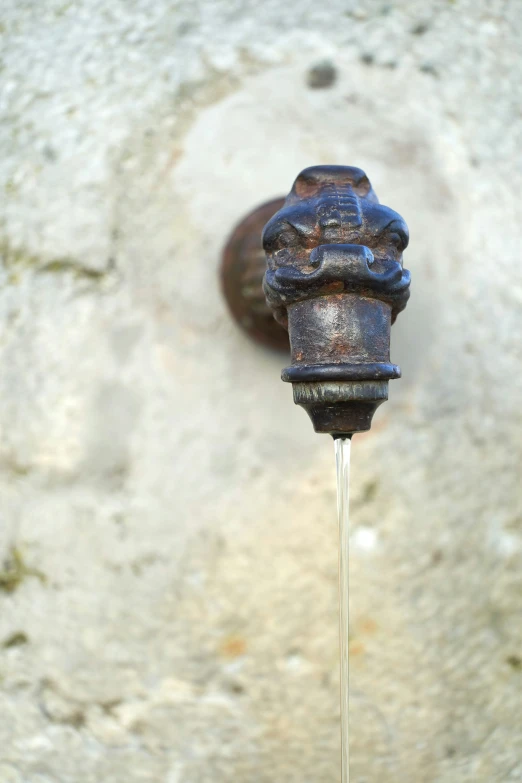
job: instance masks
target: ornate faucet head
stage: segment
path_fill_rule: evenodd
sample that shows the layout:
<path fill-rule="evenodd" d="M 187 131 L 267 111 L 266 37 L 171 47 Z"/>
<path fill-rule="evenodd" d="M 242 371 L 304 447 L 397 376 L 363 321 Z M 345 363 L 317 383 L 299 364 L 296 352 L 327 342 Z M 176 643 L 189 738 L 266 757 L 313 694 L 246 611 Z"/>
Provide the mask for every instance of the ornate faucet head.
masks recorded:
<path fill-rule="evenodd" d="M 265 226 L 263 240 L 268 265 L 264 282 L 265 294 L 277 320 L 289 330 L 292 363 L 282 374 L 283 380 L 293 383 L 294 401 L 306 408 L 317 431 L 343 437 L 369 428 L 375 410 L 388 396 L 388 379 L 400 377 L 400 369 L 389 360 L 390 327 L 409 298 L 410 274 L 402 265 L 402 254 L 408 243 L 408 228 L 399 214 L 380 204 L 365 173 L 358 168 L 337 166 L 318 166 L 306 169 L 298 176 L 284 205 Z"/>

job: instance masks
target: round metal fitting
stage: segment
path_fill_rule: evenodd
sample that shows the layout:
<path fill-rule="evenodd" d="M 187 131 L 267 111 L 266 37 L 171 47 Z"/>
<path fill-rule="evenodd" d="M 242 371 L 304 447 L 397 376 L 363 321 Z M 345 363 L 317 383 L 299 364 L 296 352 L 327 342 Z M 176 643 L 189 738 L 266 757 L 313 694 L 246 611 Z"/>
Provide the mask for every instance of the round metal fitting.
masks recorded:
<path fill-rule="evenodd" d="M 267 304 L 262 286 L 266 265 L 266 261 L 261 240 L 263 228 L 268 221 L 284 204 L 285 198 L 278 198 L 263 204 L 251 212 L 235 227 L 226 244 L 223 252 L 221 270 L 222 289 L 230 311 L 236 322 L 254 340 L 266 346 L 283 351 L 289 351 L 289 340 L 287 331 L 274 319 L 272 311 Z"/>

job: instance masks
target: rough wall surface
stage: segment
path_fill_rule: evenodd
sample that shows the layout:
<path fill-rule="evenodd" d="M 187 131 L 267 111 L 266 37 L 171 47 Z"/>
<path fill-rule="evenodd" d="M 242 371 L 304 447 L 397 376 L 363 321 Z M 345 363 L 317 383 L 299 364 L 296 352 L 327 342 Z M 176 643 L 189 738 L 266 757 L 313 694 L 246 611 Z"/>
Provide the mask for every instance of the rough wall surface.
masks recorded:
<path fill-rule="evenodd" d="M 486 783 L 522 780 L 522 406 L 522 271 L 522 116 L 522 7 L 517 0 L 398 0 L 387 2 L 244 0 L 3 0 L 0 151 L 0 185 L 4 197 L 0 221 L 0 783 L 328 783 L 339 779 L 335 493 L 332 444 L 315 434 L 278 375 L 285 359 L 253 346 L 231 323 L 216 283 L 220 249 L 230 229 L 248 208 L 287 191 L 300 168 L 317 162 L 361 165 L 369 174 L 381 199 L 407 217 L 413 239 L 405 259 L 413 274 L 413 301 L 394 329 L 393 359 L 403 366 L 404 380 L 394 384 L 392 401 L 378 413 L 373 433 L 354 440 L 351 627 L 352 780 L 356 783 Z"/>

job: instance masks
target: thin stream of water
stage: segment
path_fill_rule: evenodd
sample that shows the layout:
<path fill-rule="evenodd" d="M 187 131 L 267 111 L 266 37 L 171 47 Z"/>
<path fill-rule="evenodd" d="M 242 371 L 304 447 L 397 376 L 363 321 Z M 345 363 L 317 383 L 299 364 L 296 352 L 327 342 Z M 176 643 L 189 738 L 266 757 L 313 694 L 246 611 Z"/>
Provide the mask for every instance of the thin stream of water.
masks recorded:
<path fill-rule="evenodd" d="M 340 644 L 340 689 L 341 721 L 341 751 L 342 783 L 349 783 L 349 629 L 349 486 L 351 438 L 336 438 L 334 440 L 337 475 L 337 500 L 339 531 L 339 592 Z"/>

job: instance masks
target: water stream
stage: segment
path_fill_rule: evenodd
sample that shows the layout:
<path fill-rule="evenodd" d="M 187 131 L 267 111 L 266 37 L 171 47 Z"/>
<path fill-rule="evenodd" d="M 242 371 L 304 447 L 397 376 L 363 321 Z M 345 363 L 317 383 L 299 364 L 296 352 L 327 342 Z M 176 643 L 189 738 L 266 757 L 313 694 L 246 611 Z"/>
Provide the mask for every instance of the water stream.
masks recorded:
<path fill-rule="evenodd" d="M 334 438 L 337 475 L 337 500 L 339 531 L 339 607 L 340 629 L 340 689 L 341 721 L 341 751 L 342 783 L 349 783 L 349 487 L 351 438 L 346 438 Z"/>

